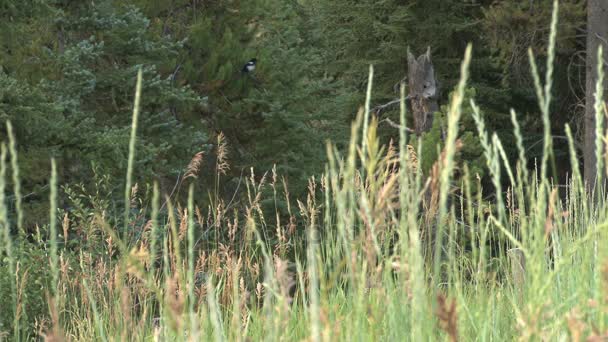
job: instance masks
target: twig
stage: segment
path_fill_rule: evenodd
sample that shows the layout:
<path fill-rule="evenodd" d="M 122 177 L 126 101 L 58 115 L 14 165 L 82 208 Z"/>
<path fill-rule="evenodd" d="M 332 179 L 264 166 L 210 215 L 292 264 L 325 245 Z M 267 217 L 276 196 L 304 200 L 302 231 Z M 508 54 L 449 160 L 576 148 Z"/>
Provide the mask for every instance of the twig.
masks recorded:
<path fill-rule="evenodd" d="M 181 187 L 181 183 L 182 179 L 180 174 L 178 172 L 178 176 L 175 184 L 173 189 L 170 194 L 162 205 L 159 209 L 159 211 L 162 211 L 163 207 L 164 208 L 168 201 L 171 198 L 178 187 L 179 184 Z"/>
<path fill-rule="evenodd" d="M 374 107 L 371 111 L 376 113 L 377 115 L 381 114 L 381 112 L 387 108 L 395 105 L 400 103 L 401 99 L 395 99 L 385 104 Z M 409 94 L 404 100 L 409 100 L 410 98 Z"/>
<path fill-rule="evenodd" d="M 237 187 L 230 201 L 226 207 L 226 210 L 230 209 L 230 208 L 232 204 L 235 199 L 241 184 L 243 177 L 243 173 L 245 169 L 246 168 L 242 168 L 241 173 L 239 179 L 239 183 L 238 181 Z"/>
<path fill-rule="evenodd" d="M 25 195 L 22 195 L 21 198 L 22 200 L 27 198 L 38 194 L 42 191 L 49 187 L 48 183 L 47 185 L 42 186 L 38 191 L 34 191 Z M 8 196 L 6 197 L 7 201 L 16 201 L 17 197 L 14 195 L 10 196 Z"/>
<path fill-rule="evenodd" d="M 386 118 L 380 121 L 381 122 L 387 122 L 390 126 L 401 130 L 402 126 L 394 122 L 390 119 L 388 118 Z M 410 133 L 414 133 L 416 132 L 412 129 L 407 127 L 405 127 L 406 132 Z"/>
<path fill-rule="evenodd" d="M 543 139 L 539 139 L 541 140 L 538 140 L 534 143 L 528 147 L 527 146 L 526 152 L 527 152 L 531 151 L 534 147 L 543 142 Z M 568 139 L 566 136 L 552 135 L 552 139 L 560 140 L 564 140 L 568 141 Z M 583 148 L 580 144 L 575 141 L 574 144 L 577 150 L 583 150 Z"/>
<path fill-rule="evenodd" d="M 174 82 L 178 72 L 180 69 L 181 68 L 181 64 L 179 64 L 176 68 L 172 74 L 170 78 L 172 82 Z"/>
<path fill-rule="evenodd" d="M 401 84 L 405 84 L 407 80 L 407 76 L 404 76 L 402 80 L 401 80 L 395 84 L 394 83 L 393 89 L 394 93 L 399 93 L 399 91 Z"/>
<path fill-rule="evenodd" d="M 608 45 L 608 40 L 597 33 L 595 33 L 596 38 L 597 38 L 604 42 L 604 44 Z"/>

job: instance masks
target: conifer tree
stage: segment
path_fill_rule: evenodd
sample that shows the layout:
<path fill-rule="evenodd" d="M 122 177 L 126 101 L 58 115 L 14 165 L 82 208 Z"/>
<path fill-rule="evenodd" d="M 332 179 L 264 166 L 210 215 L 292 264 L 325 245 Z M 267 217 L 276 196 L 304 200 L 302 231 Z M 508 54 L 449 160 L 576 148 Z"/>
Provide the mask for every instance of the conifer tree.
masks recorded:
<path fill-rule="evenodd" d="M 204 105 L 204 100 L 188 87 L 176 84 L 170 74 L 159 71 L 171 65 L 183 43 L 170 37 L 157 35 L 149 30 L 150 22 L 136 7 L 117 5 L 110 1 L 76 4 L 60 1 L 43 7 L 30 28 L 32 32 L 25 31 L 25 40 L 30 39 L 35 43 L 23 46 L 9 41 L 4 44 L 3 53 L 8 56 L 4 74 L 0 75 L 1 88 L 0 107 L 2 119 L 13 121 L 19 139 L 25 191 L 35 192 L 36 196 L 32 198 L 42 216 L 46 197 L 42 191 L 47 180 L 50 156 L 57 158 L 62 168 L 61 178 L 67 183 L 88 182 L 92 174 L 92 163 L 97 164 L 103 174 L 121 179 L 125 171 L 136 73 L 139 68 L 143 68 L 145 78 L 142 100 L 136 163 L 137 175 L 143 180 L 174 178 L 206 139 L 204 130 L 195 128 L 189 122 L 178 120 L 182 112 L 190 112 Z M 19 31 L 24 28 L 19 22 L 8 22 L 9 29 Z M 32 222 L 36 222 L 37 215 L 28 215 Z"/>
<path fill-rule="evenodd" d="M 208 105 L 200 111 L 191 113 L 200 117 L 205 127 L 217 134 L 221 132 L 226 135 L 230 149 L 230 161 L 233 165 L 231 177 L 239 178 L 243 171 L 253 166 L 260 175 L 276 166 L 279 173 L 287 177 L 292 193 L 299 193 L 306 188 L 307 178 L 322 171 L 325 158 L 325 140 L 329 137 L 345 136 L 348 119 L 330 108 L 321 106 L 315 99 L 324 97 L 339 84 L 333 80 L 325 78 L 322 54 L 309 30 L 311 23 L 306 16 L 302 5 L 292 1 L 257 0 L 253 1 L 221 1 L 192 6 L 176 6 L 166 10 L 151 4 L 144 10 L 147 14 L 160 16 L 166 31 L 174 32 L 181 39 L 185 39 L 184 48 L 178 59 L 177 82 L 189 85 L 208 100 Z M 256 70 L 251 73 L 242 73 L 242 66 L 252 58 L 257 58 Z"/>

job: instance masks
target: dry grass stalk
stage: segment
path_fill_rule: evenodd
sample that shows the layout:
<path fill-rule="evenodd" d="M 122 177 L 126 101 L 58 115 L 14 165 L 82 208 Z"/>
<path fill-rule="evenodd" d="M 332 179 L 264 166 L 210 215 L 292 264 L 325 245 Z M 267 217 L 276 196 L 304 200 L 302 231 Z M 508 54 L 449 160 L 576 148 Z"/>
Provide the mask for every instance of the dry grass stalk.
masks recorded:
<path fill-rule="evenodd" d="M 194 268 L 194 293 L 198 299 L 198 305 L 200 306 L 205 298 L 207 298 L 207 270 L 209 269 L 207 263 L 207 253 L 203 251 L 196 260 L 196 265 Z"/>
<path fill-rule="evenodd" d="M 234 243 L 236 238 L 236 234 L 239 226 L 239 216 L 236 212 L 234 216 L 232 223 L 228 220 L 227 222 L 228 234 L 230 242 Z"/>
<path fill-rule="evenodd" d="M 604 342 L 608 341 L 608 332 L 603 333 L 595 332 L 594 332 L 585 340 L 588 342 Z"/>
<path fill-rule="evenodd" d="M 108 236 L 105 240 L 107 247 L 107 251 L 109 256 L 112 256 L 114 253 L 114 246 L 112 236 Z"/>
<path fill-rule="evenodd" d="M 275 247 L 274 251 L 274 255 L 285 256 L 289 249 L 288 239 L 283 228 L 280 224 L 280 220 L 277 212 L 277 220 L 276 235 L 278 242 Z"/>
<path fill-rule="evenodd" d="M 17 262 L 16 267 L 15 274 L 17 293 L 15 320 L 18 321 L 20 320 L 22 314 L 23 304 L 22 300 L 24 291 L 28 276 L 29 269 L 26 269 L 19 278 L 20 264 L 21 263 Z"/>
<path fill-rule="evenodd" d="M 425 227 L 428 228 L 421 231 L 421 240 L 427 241 L 427 246 L 430 250 L 434 238 L 432 234 L 431 228 L 434 227 L 434 221 L 436 220 L 439 209 L 440 185 L 440 180 L 441 170 L 444 166 L 447 160 L 446 155 L 446 150 L 444 147 L 437 161 L 433 165 L 430 171 L 430 173 L 424 192 L 424 197 L 422 201 L 424 207 L 425 219 Z M 463 145 L 462 140 L 458 139 L 455 142 L 455 153 L 458 153 L 462 149 Z"/>
<path fill-rule="evenodd" d="M 567 322 L 568 328 L 570 332 L 571 342 L 578 342 L 582 341 L 582 336 L 585 329 L 585 324 L 581 321 L 581 317 L 578 309 L 574 308 L 567 316 Z"/>
<path fill-rule="evenodd" d="M 149 262 L 149 253 L 146 247 L 143 243 L 140 243 L 138 247 L 135 247 L 131 250 L 127 259 L 127 263 L 126 270 L 127 274 L 134 276 L 139 279 L 144 279 L 145 277 L 144 271 L 146 267 Z"/>
<path fill-rule="evenodd" d="M 514 248 L 507 251 L 507 256 L 510 262 L 512 282 L 518 295 L 519 300 L 523 303 L 524 298 L 524 294 L 526 275 L 526 261 L 525 256 L 522 250 L 518 248 Z"/>
<path fill-rule="evenodd" d="M 255 262 L 251 265 L 250 269 L 253 279 L 259 279 L 260 275 L 260 268 L 259 263 Z"/>
<path fill-rule="evenodd" d="M 287 205 L 287 211 L 291 217 L 291 214 L 292 216 L 290 197 L 290 194 L 288 189 L 288 185 L 286 180 L 284 176 L 281 177 L 283 188 L 285 201 Z"/>
<path fill-rule="evenodd" d="M 59 285 L 65 286 L 67 282 L 63 280 L 69 280 L 70 278 L 69 273 L 68 273 L 70 268 L 69 261 L 65 258 L 63 253 L 62 252 L 59 256 L 59 266 L 61 277 L 60 276 L 61 280 L 59 284 L 58 285 L 58 291 L 62 291 L 61 290 Z"/>
<path fill-rule="evenodd" d="M 377 190 L 375 196 L 372 216 L 374 220 L 374 225 L 376 232 L 376 238 L 379 244 L 383 245 L 388 237 L 389 239 L 392 232 L 391 220 L 394 210 L 399 207 L 398 198 L 399 184 L 398 182 L 399 176 L 397 171 L 392 169 L 387 169 L 380 182 L 381 187 Z M 387 165 L 391 161 L 387 160 Z"/>
<path fill-rule="evenodd" d="M 548 239 L 554 229 L 555 208 L 555 204 L 557 196 L 557 188 L 554 188 L 551 193 L 549 203 L 548 211 L 545 224 L 545 239 Z"/>
<path fill-rule="evenodd" d="M 205 224 L 201 224 L 201 226 L 205 226 L 203 225 L 206 224 L 206 226 L 210 227 L 214 226 L 213 217 L 213 209 L 210 204 L 209 206 L 208 204 L 207 211 L 207 215 L 205 219 L 203 219 L 207 221 L 203 222 Z"/>
<path fill-rule="evenodd" d="M 517 324 L 517 328 L 520 332 L 519 341 L 526 341 L 537 340 L 546 341 L 551 340 L 549 337 L 551 333 L 547 326 L 543 326 L 543 323 L 553 321 L 556 319 L 553 315 L 555 313 L 551 311 L 552 304 L 548 303 L 545 303 L 535 307 L 528 304 L 525 311 L 522 312 L 522 315 L 516 318 Z"/>
<path fill-rule="evenodd" d="M 170 321 L 173 329 L 176 331 L 181 331 L 185 321 L 182 316 L 183 316 L 185 305 L 185 295 L 184 290 L 180 288 L 179 283 L 178 275 L 176 273 L 174 276 L 166 280 L 164 298 L 166 306 L 169 310 L 170 314 L 166 316 L 173 318 Z"/>
<path fill-rule="evenodd" d="M 204 226 L 204 217 L 199 207 L 197 205 L 195 208 L 195 214 L 197 219 L 196 222 L 197 222 L 199 226 Z"/>
<path fill-rule="evenodd" d="M 452 299 L 451 303 L 448 303 L 447 298 L 442 294 L 437 295 L 438 307 L 436 315 L 439 320 L 440 328 L 448 334 L 450 341 L 455 342 L 459 340 L 458 335 L 458 317 L 456 309 L 456 301 Z"/>
<path fill-rule="evenodd" d="M 216 173 L 218 175 L 226 175 L 227 171 L 230 169 L 229 165 L 227 161 L 228 155 L 229 150 L 227 145 L 225 135 L 220 131 L 217 138 L 217 150 Z"/>
<path fill-rule="evenodd" d="M 47 329 L 43 326 L 41 327 L 40 334 L 46 342 L 62 342 L 67 340 L 59 322 L 59 313 L 56 309 L 57 307 L 55 303 L 56 299 L 47 294 L 47 298 L 48 305 L 50 309 L 52 327 L 50 331 L 43 331 Z"/>
<path fill-rule="evenodd" d="M 180 243 L 185 237 L 187 232 L 188 224 L 188 215 L 189 215 L 188 211 L 185 207 L 182 213 L 184 214 L 180 215 L 180 222 L 178 232 L 178 236 Z"/>
<path fill-rule="evenodd" d="M 416 150 L 414 148 L 412 145 L 407 145 L 408 163 L 410 171 L 414 173 L 414 175 L 417 171 L 419 166 L 419 162 Z"/>
<path fill-rule="evenodd" d="M 437 161 L 433 165 L 430 172 L 430 192 L 431 190 L 430 200 L 427 206 L 428 212 L 427 218 L 429 217 L 434 218 L 439 208 L 438 208 L 440 184 L 440 178 L 441 170 L 444 166 L 447 160 L 446 157 L 446 149 L 444 148 L 441 153 Z M 462 141 L 458 138 L 455 143 L 455 152 L 458 153 L 462 149 L 463 145 Z"/>
<path fill-rule="evenodd" d="M 241 323 L 243 327 L 245 327 L 249 318 L 251 314 L 248 308 L 247 302 L 249 304 L 250 293 L 246 288 L 244 279 L 240 276 L 239 283 L 239 292 L 241 299 L 239 304 L 240 314 L 242 321 Z"/>
<path fill-rule="evenodd" d="M 143 232 L 147 232 L 151 231 L 151 229 L 153 225 L 153 221 L 151 220 L 147 220 L 145 225 L 143 227 Z"/>
<path fill-rule="evenodd" d="M 184 180 L 190 178 L 197 178 L 199 173 L 204 154 L 201 150 L 193 156 L 186 169 L 186 171 L 183 177 Z"/>
<path fill-rule="evenodd" d="M 208 268 L 209 272 L 219 276 L 222 272 L 223 268 L 223 262 L 221 257 L 219 254 L 218 250 L 213 250 L 211 254 L 209 255 L 208 260 Z"/>
<path fill-rule="evenodd" d="M 127 340 L 126 334 L 130 331 L 132 331 L 132 322 L 131 317 L 132 307 L 131 294 L 127 286 L 123 286 L 120 290 L 120 295 L 121 315 L 117 315 L 117 317 L 121 317 L 124 323 L 123 336 L 122 335 L 123 340 Z"/>
<path fill-rule="evenodd" d="M 68 213 L 66 212 L 63 219 L 62 225 L 64 241 L 64 246 L 68 247 L 67 246 L 68 240 L 68 231 L 70 223 L 68 216 Z"/>
<path fill-rule="evenodd" d="M 365 227 L 365 234 L 363 237 L 363 249 L 367 261 L 368 269 L 368 283 L 370 280 L 370 278 L 375 278 L 375 275 L 373 275 L 373 270 L 376 266 L 378 257 L 376 251 L 373 234 L 369 220 L 369 219 L 364 210 L 364 208 L 359 208 L 359 215 Z"/>
<path fill-rule="evenodd" d="M 261 307 L 263 302 L 264 291 L 263 284 L 259 282 L 256 284 L 256 288 L 255 292 L 256 296 L 257 304 L 258 307 Z"/>
<path fill-rule="evenodd" d="M 217 227 L 221 226 L 221 224 L 224 219 L 225 209 L 225 205 L 223 200 L 218 200 L 214 212 L 214 226 Z"/>
<path fill-rule="evenodd" d="M 387 176 L 384 182 L 376 195 L 376 209 L 380 209 L 380 211 L 388 211 L 395 208 L 399 205 L 395 201 L 398 194 L 397 192 L 399 187 L 397 182 L 399 178 L 397 173 L 391 172 Z"/>
<path fill-rule="evenodd" d="M 137 199 L 138 187 L 138 183 L 134 183 L 136 184 L 131 188 L 131 199 L 130 204 L 131 208 L 135 208 L 137 205 Z"/>
<path fill-rule="evenodd" d="M 290 219 L 287 230 L 289 235 L 291 236 L 296 233 L 295 232 L 297 227 L 296 222 L 296 218 L 294 215 L 290 215 Z"/>
<path fill-rule="evenodd" d="M 287 312 L 289 310 L 289 306 L 293 299 L 291 295 L 291 292 L 296 283 L 294 277 L 293 273 L 289 269 L 289 265 L 288 261 L 287 261 L 275 256 L 274 261 L 276 279 L 278 283 L 281 296 L 284 298 Z"/>
<path fill-rule="evenodd" d="M 204 250 L 198 257 L 196 262 L 194 271 L 196 275 L 200 274 L 204 274 L 208 268 L 207 261 L 207 254 Z"/>

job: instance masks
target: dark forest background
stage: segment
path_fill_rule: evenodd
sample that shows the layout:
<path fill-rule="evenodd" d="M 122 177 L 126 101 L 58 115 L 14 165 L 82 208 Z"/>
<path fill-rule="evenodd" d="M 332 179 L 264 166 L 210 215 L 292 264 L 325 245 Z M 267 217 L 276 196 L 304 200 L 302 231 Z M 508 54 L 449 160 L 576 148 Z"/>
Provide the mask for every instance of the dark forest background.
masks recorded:
<path fill-rule="evenodd" d="M 327 139 L 344 148 L 357 110 L 364 101 L 370 63 L 375 67 L 373 107 L 398 98 L 395 86 L 407 73 L 407 50 L 419 55 L 430 47 L 436 74 L 442 89 L 440 103 L 444 105 L 459 76 L 459 65 L 468 41 L 475 47 L 468 92 L 482 106 L 490 131 L 497 131 L 513 161 L 515 154 L 509 111 L 515 108 L 523 128 L 528 156 L 535 158 L 542 153 L 542 127 L 526 50 L 531 47 L 543 66 L 551 15 L 551 1 L 428 0 L 424 1 L 398 0 L 219 0 L 37 1 L 1 0 L 0 5 L 0 121 L 12 120 L 18 141 L 26 229 L 31 232 L 37 224 L 48 220 L 50 157 L 57 158 L 62 186 L 61 207 L 75 213 L 84 202 L 107 199 L 104 209 L 120 208 L 127 160 L 132 107 L 137 69 L 143 68 L 144 79 L 135 171 L 140 193 L 151 194 L 149 183 L 158 180 L 162 193 L 184 199 L 188 183 L 196 182 L 195 200 L 199 206 L 213 205 L 219 198 L 236 204 L 245 192 L 241 180 L 254 170 L 258 178 L 276 166 L 276 173 L 285 177 L 292 197 L 299 197 L 306 191 L 307 179 L 324 171 Z M 578 141 L 582 141 L 585 85 L 585 2 L 580 0 L 561 1 L 552 118 L 559 174 L 567 174 L 567 143 L 561 138 L 565 122 L 576 128 Z M 460 156 L 484 180 L 485 162 L 470 113 L 465 110 L 461 131 L 464 146 Z M 437 112 L 436 126 L 425 138 L 423 165 L 432 165 L 441 138 L 442 114 Z M 399 121 L 397 109 L 381 113 L 379 128 L 384 144 L 398 137 L 398 130 L 387 123 Z M 201 164 L 196 177 L 183 177 L 194 156 Z M 241 74 L 241 67 L 252 58 L 259 60 L 253 74 Z M 0 132 L 0 140 L 6 139 L 4 127 Z"/>

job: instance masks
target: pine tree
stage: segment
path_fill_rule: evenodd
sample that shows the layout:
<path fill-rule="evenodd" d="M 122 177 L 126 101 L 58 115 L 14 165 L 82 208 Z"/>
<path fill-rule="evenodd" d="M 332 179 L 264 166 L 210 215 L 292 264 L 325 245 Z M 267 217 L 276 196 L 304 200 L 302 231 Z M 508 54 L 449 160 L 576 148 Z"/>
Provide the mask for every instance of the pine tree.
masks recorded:
<path fill-rule="evenodd" d="M 320 49 L 315 46 L 316 40 L 309 32 L 310 21 L 305 16 L 302 6 L 294 1 L 222 1 L 203 4 L 196 7 L 189 5 L 166 8 L 154 3 L 146 7 L 146 13 L 160 16 L 164 29 L 187 41 L 179 58 L 178 82 L 189 85 L 208 100 L 208 106 L 192 115 L 199 115 L 206 127 L 217 134 L 221 132 L 226 135 L 230 149 L 230 161 L 233 165 L 231 177 L 234 181 L 252 166 L 260 175 L 276 166 L 279 173 L 287 177 L 292 193 L 300 193 L 305 190 L 308 177 L 321 173 L 325 159 L 325 140 L 332 136 L 345 136 L 345 128 L 350 121 L 344 116 L 340 116 L 331 108 L 320 106 L 316 99 L 335 89 L 339 83 L 324 77 L 324 68 Z M 242 66 L 252 58 L 258 58 L 257 69 L 252 73 L 241 73 Z M 214 169 L 208 166 L 207 175 Z"/>
<path fill-rule="evenodd" d="M 493 53 L 496 63 L 502 70 L 497 76 L 499 82 L 491 86 L 496 89 L 501 86 L 508 91 L 509 97 L 501 101 L 518 110 L 522 125 L 526 130 L 526 145 L 530 146 L 528 158 L 539 158 L 542 153 L 542 129 L 538 105 L 528 58 L 528 48 L 532 49 L 536 57 L 540 73 L 544 74 L 545 70 L 551 15 L 554 2 L 506 1 L 489 5 L 484 8 L 481 20 L 484 40 Z M 567 0 L 560 3 L 553 85 L 553 100 L 551 104 L 552 131 L 556 135 L 564 136 L 564 127 L 567 122 L 572 126 L 582 128 L 582 104 L 581 100 L 584 96 L 583 78 L 585 64 L 580 53 L 586 44 L 579 32 L 583 29 L 585 21 L 585 0 Z M 566 140 L 555 140 L 555 153 L 557 158 L 559 182 L 564 182 L 570 166 Z M 492 102 L 499 103 L 500 97 Z"/>
<path fill-rule="evenodd" d="M 36 30 L 26 37 L 33 39 L 40 33 L 41 42 L 27 46 L 11 45 L 3 50 L 5 54 L 34 62 L 21 69 L 16 58 L 8 59 L 8 75 L 4 74 L 0 79 L 4 84 L 0 106 L 4 120 L 10 119 L 16 127 L 23 168 L 24 188 L 29 192 L 45 185 L 48 174 L 50 156 L 56 157 L 62 168 L 62 180 L 67 183 L 88 182 L 92 173 L 91 165 L 95 161 L 101 172 L 118 179 L 124 179 L 136 73 L 140 66 L 144 72 L 144 85 L 137 146 L 136 174 L 142 180 L 171 178 L 171 184 L 187 162 L 206 140 L 205 131 L 200 127 L 196 128 L 191 122 L 179 120 L 181 113 L 190 112 L 204 106 L 204 100 L 189 87 L 176 84 L 167 69 L 174 61 L 184 43 L 167 36 L 160 36 L 149 31 L 150 21 L 133 6 L 116 6 L 110 0 L 76 4 L 60 2 L 45 8 L 45 17 L 36 17 L 41 26 L 31 26 Z M 46 202 L 42 193 L 37 193 L 42 214 Z M 39 218 L 35 215 L 28 215 L 30 225 Z M 9 27 L 14 30 L 22 30 L 17 22 Z"/>

